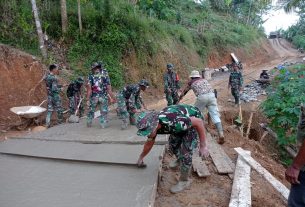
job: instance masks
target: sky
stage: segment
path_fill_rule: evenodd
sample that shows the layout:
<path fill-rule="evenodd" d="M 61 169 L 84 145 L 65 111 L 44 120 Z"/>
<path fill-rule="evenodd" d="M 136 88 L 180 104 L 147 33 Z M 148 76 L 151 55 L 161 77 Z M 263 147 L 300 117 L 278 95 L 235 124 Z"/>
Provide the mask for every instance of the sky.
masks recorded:
<path fill-rule="evenodd" d="M 265 29 L 265 33 L 268 34 L 272 31 L 275 31 L 282 28 L 283 29 L 285 30 L 286 29 L 290 26 L 296 23 L 299 17 L 298 17 L 296 13 L 292 12 L 293 13 L 285 13 L 283 9 L 279 9 L 281 10 L 274 10 L 270 11 L 268 15 L 264 16 L 264 19 L 270 18 L 263 24 L 263 26 Z M 274 6 L 276 3 L 276 1 L 274 1 L 273 4 Z"/>

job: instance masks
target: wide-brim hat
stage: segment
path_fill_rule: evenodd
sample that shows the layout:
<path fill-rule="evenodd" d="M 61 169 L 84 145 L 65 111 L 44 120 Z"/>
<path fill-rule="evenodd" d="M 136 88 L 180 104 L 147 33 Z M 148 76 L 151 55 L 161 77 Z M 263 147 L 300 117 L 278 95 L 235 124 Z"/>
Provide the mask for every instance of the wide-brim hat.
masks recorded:
<path fill-rule="evenodd" d="M 189 77 L 192 78 L 200 78 L 201 76 L 199 72 L 200 71 L 194 70 L 193 70 L 190 75 Z"/>
<path fill-rule="evenodd" d="M 159 121 L 158 113 L 156 112 L 142 112 L 138 117 L 136 123 L 136 127 L 138 128 L 137 135 L 142 136 L 147 136 L 149 135 L 157 128 Z"/>

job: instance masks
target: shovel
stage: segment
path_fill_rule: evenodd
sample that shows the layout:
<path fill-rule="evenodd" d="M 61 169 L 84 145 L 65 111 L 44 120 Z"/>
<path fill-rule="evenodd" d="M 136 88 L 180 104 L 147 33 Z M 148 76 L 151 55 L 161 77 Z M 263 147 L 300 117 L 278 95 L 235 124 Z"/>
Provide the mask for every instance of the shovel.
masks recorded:
<path fill-rule="evenodd" d="M 83 99 L 80 99 L 79 103 L 76 110 L 75 114 L 70 116 L 68 120 L 69 123 L 79 123 L 79 117 L 77 115 L 80 105 Z"/>

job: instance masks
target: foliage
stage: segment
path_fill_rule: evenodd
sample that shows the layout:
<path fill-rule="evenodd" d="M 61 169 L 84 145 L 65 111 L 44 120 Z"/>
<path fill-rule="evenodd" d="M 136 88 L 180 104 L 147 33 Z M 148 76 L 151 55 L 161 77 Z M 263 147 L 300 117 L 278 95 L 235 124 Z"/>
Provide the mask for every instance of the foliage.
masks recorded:
<path fill-rule="evenodd" d="M 261 106 L 266 116 L 271 120 L 270 125 L 273 130 L 277 133 L 278 137 L 278 142 L 280 145 L 284 145 L 296 142 L 296 129 L 300 109 L 299 108 L 300 104 L 305 102 L 305 93 L 304 89 L 305 83 L 305 65 L 298 65 L 287 69 L 285 68 L 281 69 L 272 84 L 268 91 L 268 96 L 267 100 L 263 102 Z"/>
<path fill-rule="evenodd" d="M 118 87 L 125 83 L 123 68 L 121 62 L 125 55 L 132 51 L 136 52 L 138 62 L 143 66 L 147 65 L 147 57 L 151 58 L 169 48 L 174 44 L 181 44 L 189 50 L 198 53 L 204 63 L 210 51 L 217 50 L 224 51 L 229 47 L 244 47 L 260 38 L 262 34 L 257 28 L 258 23 L 253 20 L 260 9 L 256 3 L 252 5 L 251 14 L 251 25 L 244 24 L 247 20 L 249 1 L 219 0 L 217 1 L 224 4 L 224 9 L 217 8 L 212 2 L 207 0 L 197 3 L 192 0 L 138 0 L 136 5 L 125 0 L 81 0 L 81 7 L 83 31 L 79 33 L 78 23 L 77 0 L 67 0 L 68 26 L 68 31 L 63 35 L 61 28 L 60 1 L 56 0 L 37 0 L 43 32 L 49 36 L 51 51 L 54 46 L 63 48 L 69 65 L 76 73 L 86 75 L 93 61 L 102 60 L 107 66 L 114 86 Z M 35 55 L 39 54 L 36 32 L 30 3 L 26 0 L 13 0 L 9 1 L 0 1 L 0 18 L 4 21 L 0 21 L 0 42 L 21 48 Z M 242 6 L 245 6 L 245 10 L 241 10 Z M 262 10 L 266 7 L 261 6 Z M 51 59 L 56 58 L 52 55 Z"/>

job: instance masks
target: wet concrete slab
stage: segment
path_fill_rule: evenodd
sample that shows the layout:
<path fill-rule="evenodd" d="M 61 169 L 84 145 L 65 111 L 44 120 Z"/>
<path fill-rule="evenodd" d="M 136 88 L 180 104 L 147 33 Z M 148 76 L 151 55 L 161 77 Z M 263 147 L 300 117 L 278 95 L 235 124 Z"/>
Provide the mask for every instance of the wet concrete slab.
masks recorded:
<path fill-rule="evenodd" d="M 25 157 L 0 154 L 0 206 L 3 207 L 86 207 L 108 207 L 112 206 L 121 207 L 138 207 L 151 206 L 154 201 L 153 195 L 155 193 L 159 167 L 160 167 L 159 154 L 160 156 L 163 146 L 155 146 L 154 151 L 146 160 L 148 167 L 144 169 L 139 169 L 134 167 L 114 165 L 109 165 L 93 163 L 85 163 L 66 161 Z"/>
<path fill-rule="evenodd" d="M 120 120 L 111 114 L 108 128 L 104 129 L 99 128 L 97 119 L 95 119 L 92 128 L 86 128 L 86 119 L 81 119 L 80 123 L 58 125 L 44 131 L 30 133 L 20 138 L 12 138 L 0 143 L 0 207 L 89 207 L 130 207 L 138 207 L 153 206 L 157 186 L 158 174 L 162 163 L 160 158 L 163 154 L 165 144 L 167 140 L 167 136 L 158 136 L 157 143 L 144 161 L 149 166 L 144 169 L 136 168 L 135 163 L 147 138 L 136 136 L 136 126 L 130 126 L 125 130 L 120 130 Z"/>
<path fill-rule="evenodd" d="M 141 137 L 136 134 L 137 130 L 135 126 L 130 126 L 125 130 L 120 129 L 121 120 L 119 120 L 113 112 L 109 116 L 110 118 L 109 123 L 109 127 L 105 129 L 101 129 L 99 126 L 98 119 L 94 119 L 93 124 L 91 128 L 87 128 L 86 123 L 86 119 L 84 118 L 80 120 L 80 123 L 67 123 L 55 126 L 48 129 L 48 130 L 26 134 L 23 138 L 35 139 L 50 140 L 70 141 L 73 142 L 73 141 L 87 143 L 133 143 L 138 144 L 146 142 L 146 137 Z M 156 142 L 165 144 L 167 140 L 166 136 L 158 136 Z"/>
<path fill-rule="evenodd" d="M 143 147 L 142 145 L 112 144 L 85 144 L 74 142 L 48 141 L 37 140 L 19 139 L 9 139 L 0 143 L 0 153 L 44 158 L 53 159 L 61 159 L 68 160 L 83 161 L 105 163 L 111 163 L 129 165 L 135 164 L 137 160 L 139 155 L 142 151 Z M 150 153 L 152 157 L 160 155 L 160 149 L 162 149 L 158 146 Z"/>

